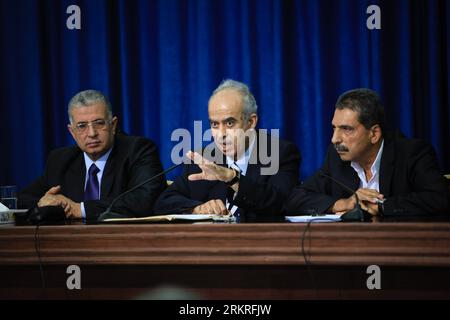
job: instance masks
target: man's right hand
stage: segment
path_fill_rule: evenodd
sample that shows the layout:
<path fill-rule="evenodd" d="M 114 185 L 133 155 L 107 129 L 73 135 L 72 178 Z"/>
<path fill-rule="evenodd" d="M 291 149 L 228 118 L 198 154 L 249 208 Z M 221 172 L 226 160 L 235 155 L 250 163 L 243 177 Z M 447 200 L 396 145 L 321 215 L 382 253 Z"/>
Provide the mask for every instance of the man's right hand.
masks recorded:
<path fill-rule="evenodd" d="M 222 200 L 218 199 L 214 199 L 209 201 L 194 208 L 192 212 L 194 214 L 217 214 L 224 215 L 228 214 L 228 212 Z"/>
<path fill-rule="evenodd" d="M 65 200 L 67 199 L 58 193 L 61 191 L 61 187 L 59 185 L 49 189 L 45 194 L 39 201 L 37 205 L 39 206 L 37 207 L 50 206 L 60 206 L 65 209 L 65 211 L 69 209 L 69 203 Z"/>
<path fill-rule="evenodd" d="M 373 215 L 377 215 L 378 213 L 377 199 L 379 200 L 383 200 L 384 196 L 374 189 L 360 188 L 356 192 L 362 209 L 367 211 Z M 330 211 L 336 214 L 341 215 L 353 209 L 356 205 L 356 198 L 354 194 L 350 197 L 345 199 L 340 199 L 334 203 Z"/>
<path fill-rule="evenodd" d="M 337 200 L 331 208 L 331 212 L 332 212 L 338 215 L 341 215 L 351 210 L 355 207 L 356 203 L 356 198 L 353 194 L 351 197 Z"/>

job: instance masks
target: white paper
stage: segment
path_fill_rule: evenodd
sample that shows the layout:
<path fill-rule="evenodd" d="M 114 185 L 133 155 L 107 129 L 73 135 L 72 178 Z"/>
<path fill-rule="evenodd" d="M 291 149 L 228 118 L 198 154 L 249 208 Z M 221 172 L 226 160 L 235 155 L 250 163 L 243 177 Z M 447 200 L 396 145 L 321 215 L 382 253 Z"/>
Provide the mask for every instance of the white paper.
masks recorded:
<path fill-rule="evenodd" d="M 3 211 L 3 207 L 5 207 L 4 205 L 0 203 L 0 225 L 7 224 L 14 224 L 15 222 L 15 213 L 23 213 L 29 211 L 25 209 L 13 209 L 9 210 L 7 207 L 7 210 Z"/>
<path fill-rule="evenodd" d="M 0 212 L 5 212 L 9 211 L 9 208 L 4 205 L 0 202 Z"/>
<path fill-rule="evenodd" d="M 306 223 L 312 221 L 312 223 L 321 222 L 336 222 L 341 221 L 341 219 L 339 215 L 329 214 L 325 214 L 327 215 L 312 215 L 292 216 L 285 216 L 286 220 L 290 221 L 295 223 L 300 222 Z"/>
<path fill-rule="evenodd" d="M 181 220 L 200 220 L 211 219 L 215 217 L 216 215 L 195 214 L 194 214 L 176 214 L 172 215 L 168 215 L 176 219 Z"/>
<path fill-rule="evenodd" d="M 209 220 L 220 221 L 224 220 L 229 219 L 228 215 L 201 214 L 200 214 L 170 214 L 172 215 L 167 215 L 151 216 L 135 218 L 112 218 L 103 220 L 102 222 L 131 222 L 129 223 L 138 222 L 155 222 L 183 220 L 186 221 L 200 221 Z"/>

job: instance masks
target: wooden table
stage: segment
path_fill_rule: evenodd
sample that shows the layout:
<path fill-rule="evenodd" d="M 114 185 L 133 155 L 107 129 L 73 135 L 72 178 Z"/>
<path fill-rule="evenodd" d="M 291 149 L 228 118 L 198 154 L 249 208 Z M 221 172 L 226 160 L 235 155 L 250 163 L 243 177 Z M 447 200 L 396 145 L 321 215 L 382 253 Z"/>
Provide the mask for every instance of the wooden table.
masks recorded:
<path fill-rule="evenodd" d="M 450 222 L 374 222 L 368 223 L 331 223 L 313 224 L 305 231 L 306 224 L 272 223 L 224 224 L 71 225 L 39 226 L 37 243 L 36 226 L 0 226 L 0 299 L 31 298 L 60 298 L 64 299 L 91 298 L 156 298 L 167 293 L 175 298 L 234 299 L 307 299 L 450 298 Z M 69 265 L 78 265 L 81 271 L 81 290 L 68 290 L 66 283 L 69 276 L 66 272 Z M 381 273 L 381 290 L 368 290 L 366 281 L 371 275 L 366 272 L 369 265 L 379 265 Z M 36 249 L 38 243 L 46 288 L 42 289 L 42 282 Z"/>

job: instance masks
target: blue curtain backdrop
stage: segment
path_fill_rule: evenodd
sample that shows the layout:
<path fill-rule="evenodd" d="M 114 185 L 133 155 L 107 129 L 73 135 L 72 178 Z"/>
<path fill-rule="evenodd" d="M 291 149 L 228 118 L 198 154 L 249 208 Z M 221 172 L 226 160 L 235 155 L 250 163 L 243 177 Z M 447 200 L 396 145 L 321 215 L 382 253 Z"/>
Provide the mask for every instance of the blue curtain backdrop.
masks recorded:
<path fill-rule="evenodd" d="M 193 130 L 193 120 L 203 120 L 207 129 L 207 101 L 212 90 L 226 77 L 246 82 L 253 90 L 259 106 L 260 128 L 280 128 L 281 136 L 297 143 L 303 155 L 301 174 L 303 180 L 321 165 L 331 134 L 331 119 L 336 98 L 344 91 L 356 87 L 369 87 L 378 91 L 385 102 L 389 127 L 402 130 L 407 136 L 427 139 L 433 143 L 444 171 L 450 172 L 449 136 L 450 1 L 388 0 L 307 1 L 297 0 L 96 0 L 76 1 L 0 0 L 0 65 L 1 69 L 0 140 L 0 184 L 15 184 L 22 188 L 43 172 L 47 155 L 51 149 L 73 143 L 67 129 L 66 103 L 78 91 L 93 88 L 103 91 L 110 97 L 121 126 L 126 132 L 151 138 L 159 145 L 164 167 L 171 165 L 170 154 L 175 142 L 170 141 L 171 132 L 178 127 Z M 77 4 L 81 10 L 81 30 L 66 29 L 67 6 Z M 375 3 L 381 8 L 381 30 L 368 30 L 366 8 Z"/>

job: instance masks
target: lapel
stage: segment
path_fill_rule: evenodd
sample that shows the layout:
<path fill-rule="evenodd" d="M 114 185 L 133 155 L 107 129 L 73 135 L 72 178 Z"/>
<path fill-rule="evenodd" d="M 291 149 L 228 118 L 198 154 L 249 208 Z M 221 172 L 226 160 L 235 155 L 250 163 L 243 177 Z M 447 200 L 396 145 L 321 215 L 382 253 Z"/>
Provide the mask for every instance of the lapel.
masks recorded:
<path fill-rule="evenodd" d="M 207 185 L 206 188 L 208 188 L 208 199 L 222 199 L 226 204 L 226 200 L 228 188 L 226 184 L 220 181 L 206 181 Z M 228 167 L 225 155 L 215 146 L 212 152 L 213 158 L 209 160 L 215 159 L 217 161 L 214 161 L 217 165 L 228 168 Z"/>
<path fill-rule="evenodd" d="M 112 151 L 107 161 L 102 178 L 101 184 L 100 199 L 104 199 L 107 198 L 111 191 L 112 185 L 113 185 L 114 173 L 116 167 L 115 162 L 116 164 L 116 160 L 114 156 Z"/>
<path fill-rule="evenodd" d="M 83 154 L 80 150 L 74 161 L 73 165 L 68 168 L 68 175 L 67 173 L 68 179 L 67 192 L 74 201 L 83 201 L 84 197 L 84 187 L 86 172 L 86 168 Z M 63 190 L 63 194 L 65 193 Z"/>
<path fill-rule="evenodd" d="M 351 169 L 351 175 L 348 175 L 349 179 L 348 181 L 345 181 L 346 185 L 350 186 L 354 191 L 358 190 L 360 186 L 361 181 L 360 181 L 359 177 L 355 171 L 350 165 L 350 162 L 348 168 L 350 171 Z"/>
<path fill-rule="evenodd" d="M 100 199 L 106 199 L 109 195 L 111 193 L 111 189 L 113 185 L 114 180 L 114 176 L 120 174 L 117 172 L 117 165 L 116 165 L 118 161 L 117 156 L 118 158 L 119 153 L 117 145 L 117 138 L 115 143 L 106 163 L 103 174 L 101 184 Z"/>
<path fill-rule="evenodd" d="M 381 193 L 386 197 L 390 195 L 390 191 L 391 183 L 392 178 L 394 169 L 394 161 L 395 147 L 394 140 L 389 139 L 389 140 L 385 138 L 383 151 L 381 159 L 379 178 L 380 193 Z"/>
<path fill-rule="evenodd" d="M 343 172 L 342 176 L 338 177 L 338 180 L 346 186 L 350 188 L 355 191 L 359 188 L 360 184 L 360 180 L 356 172 L 351 166 L 351 162 L 349 161 L 346 162 L 340 161 L 340 165 L 342 166 L 340 172 Z M 337 188 L 342 191 L 342 196 L 343 196 L 347 197 L 351 195 L 348 190 L 345 189 L 333 183 Z"/>
<path fill-rule="evenodd" d="M 256 139 L 254 147 L 250 156 L 249 161 L 247 167 L 246 176 L 250 178 L 254 181 L 258 181 L 258 179 L 261 175 L 260 174 L 261 168 L 261 164 L 258 157 L 258 150 L 260 150 L 260 144 L 259 146 L 260 140 L 258 132 L 257 130 L 256 133 L 255 139 Z M 269 150 L 268 153 L 271 153 L 271 146 L 270 139 L 265 136 L 266 140 L 268 144 L 267 149 Z"/>

